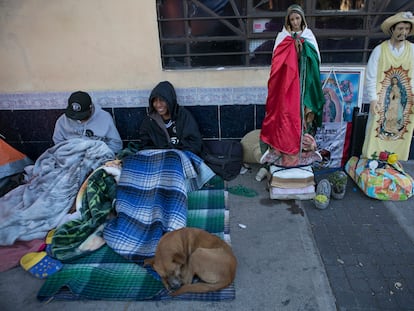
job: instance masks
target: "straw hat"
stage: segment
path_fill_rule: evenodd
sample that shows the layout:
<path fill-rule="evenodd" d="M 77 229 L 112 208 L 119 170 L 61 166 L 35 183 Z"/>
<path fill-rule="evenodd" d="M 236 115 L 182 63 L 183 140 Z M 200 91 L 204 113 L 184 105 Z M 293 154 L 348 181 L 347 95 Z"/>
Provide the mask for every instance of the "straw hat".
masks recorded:
<path fill-rule="evenodd" d="M 409 34 L 407 35 L 414 35 L 414 17 L 412 13 L 413 12 L 408 11 L 406 12 L 400 12 L 392 16 L 387 18 L 381 25 L 381 28 L 384 33 L 391 36 L 392 34 L 390 30 L 392 26 L 393 26 L 401 22 L 406 22 L 411 23 L 411 30 Z"/>

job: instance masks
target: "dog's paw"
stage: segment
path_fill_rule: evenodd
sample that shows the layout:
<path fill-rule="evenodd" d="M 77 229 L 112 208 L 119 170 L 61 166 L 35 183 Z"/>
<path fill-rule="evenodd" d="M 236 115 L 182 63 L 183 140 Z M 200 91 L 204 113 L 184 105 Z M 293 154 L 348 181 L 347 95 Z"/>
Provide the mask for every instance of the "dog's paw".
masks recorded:
<path fill-rule="evenodd" d="M 143 267 L 152 266 L 154 261 L 154 260 L 153 256 L 152 258 L 148 258 L 144 260 Z"/>

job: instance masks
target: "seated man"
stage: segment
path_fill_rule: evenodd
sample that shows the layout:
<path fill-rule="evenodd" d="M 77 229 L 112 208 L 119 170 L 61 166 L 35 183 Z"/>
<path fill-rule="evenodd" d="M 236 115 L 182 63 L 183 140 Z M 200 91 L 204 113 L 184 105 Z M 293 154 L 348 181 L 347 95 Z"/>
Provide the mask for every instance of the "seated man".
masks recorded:
<path fill-rule="evenodd" d="M 111 115 L 100 107 L 93 104 L 91 98 L 88 93 L 82 91 L 78 91 L 71 94 L 68 100 L 68 105 L 64 114 L 58 118 L 56 122 L 53 137 L 54 144 L 73 138 L 85 137 L 92 139 L 104 141 L 115 154 L 119 152 L 122 148 L 122 141 Z"/>
<path fill-rule="evenodd" d="M 152 257 L 155 253 L 156 247 L 161 236 L 166 232 L 187 226 L 187 193 L 199 189 L 214 176 L 214 172 L 207 166 L 199 156 L 201 152 L 202 140 L 197 123 L 189 111 L 178 105 L 175 90 L 171 83 L 167 81 L 162 81 L 152 91 L 149 98 L 149 111 L 140 128 L 137 152 L 130 154 L 122 159 L 122 170 L 117 188 L 115 205 L 117 216 L 111 219 L 106 225 L 103 232 L 103 236 L 108 246 L 120 255 L 133 261 L 145 257 Z"/>
<path fill-rule="evenodd" d="M 194 118 L 188 110 L 178 105 L 175 91 L 173 85 L 167 81 L 162 81 L 152 91 L 149 98 L 149 111 L 147 116 L 142 123 L 139 132 L 139 149 L 178 149 L 184 151 L 190 151 L 197 155 L 200 155 L 202 146 L 202 138 L 197 124 Z"/>

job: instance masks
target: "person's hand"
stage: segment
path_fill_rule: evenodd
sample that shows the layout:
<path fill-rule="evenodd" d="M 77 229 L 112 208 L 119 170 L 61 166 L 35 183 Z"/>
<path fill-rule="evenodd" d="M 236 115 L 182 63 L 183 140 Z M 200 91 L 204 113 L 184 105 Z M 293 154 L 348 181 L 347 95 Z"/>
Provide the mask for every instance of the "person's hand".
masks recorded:
<path fill-rule="evenodd" d="M 295 44 L 296 50 L 299 56 L 301 53 L 303 48 L 302 46 L 302 42 L 300 38 L 298 38 L 295 40 Z"/>

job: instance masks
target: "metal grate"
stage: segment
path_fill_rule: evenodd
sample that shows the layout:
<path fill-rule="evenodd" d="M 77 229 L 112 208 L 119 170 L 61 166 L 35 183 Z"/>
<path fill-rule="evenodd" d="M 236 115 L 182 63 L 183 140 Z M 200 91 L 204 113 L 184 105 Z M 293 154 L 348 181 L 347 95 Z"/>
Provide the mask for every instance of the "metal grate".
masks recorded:
<path fill-rule="evenodd" d="M 278 31 L 282 29 L 287 7 L 293 2 L 285 0 L 278 1 L 262 0 L 157 0 L 157 8 L 160 45 L 163 69 L 181 69 L 211 67 L 240 66 L 245 67 L 270 65 L 274 41 Z M 304 0 L 296 2 L 304 8 L 308 24 L 317 38 L 323 63 L 366 64 L 371 51 L 378 43 L 388 38 L 379 30 L 383 20 L 398 11 L 414 11 L 414 2 L 409 0 L 394 1 L 388 0 L 379 1 L 371 0 Z"/>

